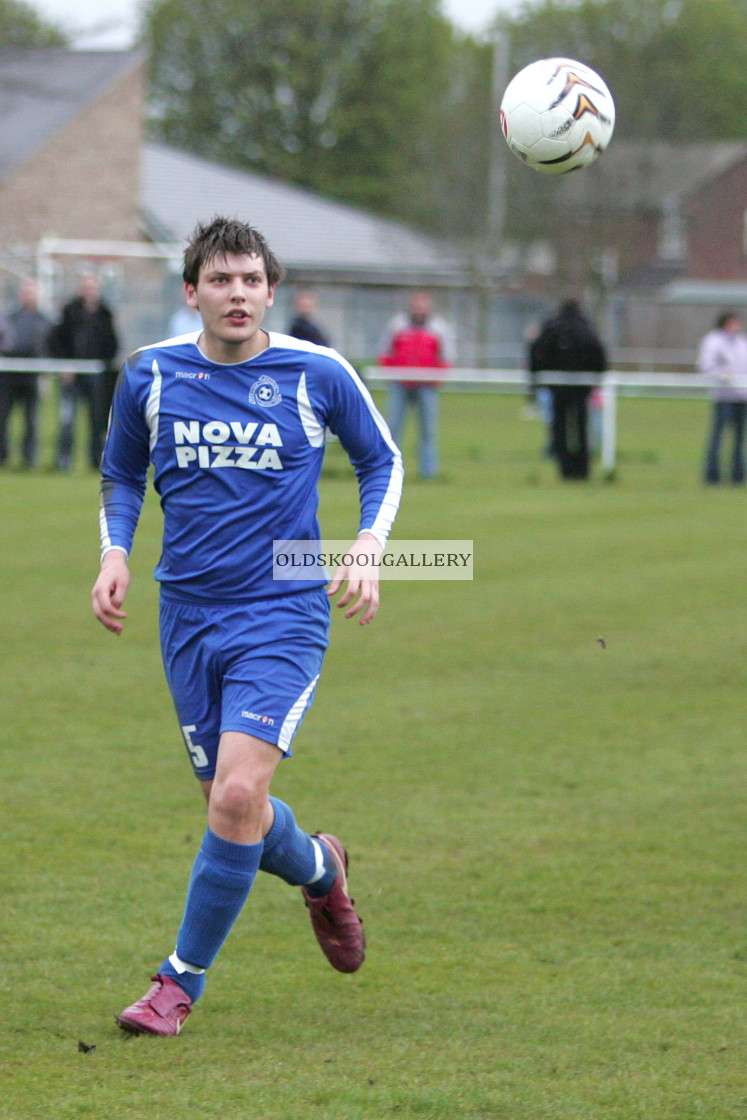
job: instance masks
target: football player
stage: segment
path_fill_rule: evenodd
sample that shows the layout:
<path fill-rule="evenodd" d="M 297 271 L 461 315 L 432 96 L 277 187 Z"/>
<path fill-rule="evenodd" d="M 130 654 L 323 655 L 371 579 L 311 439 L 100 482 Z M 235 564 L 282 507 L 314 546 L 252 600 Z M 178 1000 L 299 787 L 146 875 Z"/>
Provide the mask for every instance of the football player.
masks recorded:
<path fill-rule="evenodd" d="M 357 971 L 364 959 L 365 937 L 347 887 L 347 853 L 336 835 L 302 831 L 288 806 L 270 795 L 271 780 L 311 704 L 328 642 L 330 599 L 335 596 L 346 617 L 370 624 L 378 610 L 379 592 L 376 568 L 355 559 L 382 552 L 399 504 L 403 475 L 401 456 L 369 394 L 351 366 L 336 351 L 265 330 L 262 325 L 283 271 L 261 234 L 241 221 L 218 218 L 196 229 L 185 250 L 183 274 L 187 304 L 201 313 L 202 330 L 140 349 L 125 363 L 116 391 L 102 464 L 100 524 L 103 562 L 91 595 L 95 616 L 111 633 L 122 634 L 129 578 L 128 559 L 151 466 L 164 517 L 162 552 L 154 574 L 160 585 L 160 635 L 165 672 L 190 760 L 207 801 L 207 828 L 194 863 L 174 951 L 163 960 L 146 995 L 118 1015 L 118 1024 L 129 1032 L 176 1035 L 205 988 L 205 979 L 261 869 L 301 888 L 316 936 L 331 965 L 342 972 Z M 360 481 L 360 515 L 358 536 L 331 582 L 319 571 L 293 581 L 273 578 L 273 541 L 319 541 L 318 486 L 327 431 L 338 436 Z"/>

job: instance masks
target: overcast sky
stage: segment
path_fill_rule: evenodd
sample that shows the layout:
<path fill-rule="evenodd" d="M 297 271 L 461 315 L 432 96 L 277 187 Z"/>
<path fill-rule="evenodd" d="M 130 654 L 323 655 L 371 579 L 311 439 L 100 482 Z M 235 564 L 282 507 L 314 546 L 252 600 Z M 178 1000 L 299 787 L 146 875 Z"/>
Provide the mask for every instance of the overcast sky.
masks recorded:
<path fill-rule="evenodd" d="M 126 49 L 131 46 L 137 22 L 137 14 L 141 0 L 28 0 L 41 16 L 63 27 L 71 36 L 75 46 L 81 49 Z M 470 32 L 481 32 L 498 12 L 513 5 L 516 0 L 442 0 L 444 11 L 455 24 Z"/>

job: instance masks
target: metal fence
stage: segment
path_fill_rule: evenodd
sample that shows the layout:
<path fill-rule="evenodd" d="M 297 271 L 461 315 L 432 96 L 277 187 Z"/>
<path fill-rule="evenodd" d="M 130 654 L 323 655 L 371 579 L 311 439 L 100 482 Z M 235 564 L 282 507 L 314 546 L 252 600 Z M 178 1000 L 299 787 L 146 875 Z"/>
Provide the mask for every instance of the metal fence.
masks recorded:
<path fill-rule="evenodd" d="M 641 396 L 707 396 L 715 385 L 710 376 L 685 372 L 610 371 L 603 374 L 544 371 L 532 376 L 533 383 L 539 385 L 590 385 L 601 390 L 602 413 L 601 466 L 605 473 L 613 472 L 616 465 L 617 423 L 617 402 L 619 394 Z M 523 370 L 466 368 L 439 369 L 368 366 L 361 371 L 365 381 L 372 385 L 383 385 L 392 380 L 438 382 L 445 391 L 500 391 L 519 392 L 527 390 L 530 384 L 528 374 Z M 102 372 L 104 365 L 97 361 L 0 357 L 0 372 L 56 375 L 73 373 L 92 374 Z"/>
<path fill-rule="evenodd" d="M 610 474 L 615 471 L 617 439 L 617 402 L 619 394 L 641 396 L 707 396 L 715 383 L 710 376 L 685 372 L 634 372 L 612 371 L 603 374 L 544 371 L 532 376 L 533 385 L 590 385 L 601 390 L 602 413 L 601 434 L 601 465 L 604 472 Z M 369 366 L 363 371 L 366 381 L 371 384 L 382 384 L 394 380 L 437 382 L 447 391 L 520 391 L 529 387 L 529 375 L 524 371 L 509 369 L 483 369 L 455 368 L 451 370 Z"/>

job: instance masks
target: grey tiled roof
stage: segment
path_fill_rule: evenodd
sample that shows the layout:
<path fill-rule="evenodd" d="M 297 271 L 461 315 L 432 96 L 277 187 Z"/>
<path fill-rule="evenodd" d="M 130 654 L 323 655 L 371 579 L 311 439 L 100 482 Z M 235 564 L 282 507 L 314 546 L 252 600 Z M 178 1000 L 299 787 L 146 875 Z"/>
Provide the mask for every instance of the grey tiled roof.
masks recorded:
<path fill-rule="evenodd" d="M 141 211 L 147 231 L 153 239 L 183 244 L 197 222 L 221 213 L 240 216 L 262 230 L 282 262 L 288 269 L 349 273 L 408 278 L 418 275 L 451 277 L 462 272 L 459 263 L 444 246 L 402 224 L 269 177 L 216 164 L 159 144 L 145 143 L 141 153 Z M 142 51 L 71 51 L 65 48 L 0 48 L 0 183 L 37 154 L 45 144 L 145 59 Z"/>
<path fill-rule="evenodd" d="M 141 63 L 143 55 L 136 51 L 70 51 L 64 48 L 0 48 L 0 181 L 35 155 L 40 148 L 71 120 L 116 82 Z"/>
<path fill-rule="evenodd" d="M 155 235 L 184 243 L 196 224 L 219 214 L 245 220 L 263 232 L 285 268 L 410 274 L 418 271 L 434 274 L 460 270 L 443 245 L 400 224 L 267 176 L 219 165 L 159 144 L 145 143 L 142 153 L 141 176 L 141 203 L 147 223 Z"/>

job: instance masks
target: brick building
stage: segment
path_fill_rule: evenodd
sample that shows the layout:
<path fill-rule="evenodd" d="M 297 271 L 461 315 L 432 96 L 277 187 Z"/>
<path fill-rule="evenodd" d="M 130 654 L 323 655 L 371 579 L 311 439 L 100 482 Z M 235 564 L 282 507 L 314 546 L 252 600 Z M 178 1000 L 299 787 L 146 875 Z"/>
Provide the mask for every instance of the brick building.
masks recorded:
<path fill-rule="evenodd" d="M 688 249 L 686 260 L 686 276 L 690 279 L 747 283 L 747 144 L 735 146 L 735 159 L 705 184 L 691 190 L 683 201 L 683 211 Z"/>
<path fill-rule="evenodd" d="M 559 241 L 568 257 L 573 244 L 588 252 L 601 246 L 615 256 L 617 281 L 627 287 L 654 286 L 675 277 L 719 282 L 732 281 L 747 283 L 747 242 L 745 238 L 745 213 L 747 209 L 747 142 L 726 142 L 680 145 L 616 141 L 598 162 L 582 175 L 571 175 L 560 181 L 557 203 L 567 217 Z"/>
<path fill-rule="evenodd" d="M 69 51 L 53 48 L 0 50 L 0 254 L 23 253 L 48 234 L 69 238 L 108 238 L 127 240 L 141 237 L 139 186 L 145 60 L 141 52 Z"/>
<path fill-rule="evenodd" d="M 546 203 L 541 235 L 548 243 L 550 264 L 541 280 L 545 290 L 587 293 L 590 287 L 608 317 L 606 334 L 614 352 L 633 348 L 678 350 L 691 355 L 696 341 L 710 326 L 719 307 L 733 306 L 747 314 L 747 142 L 720 142 L 678 145 L 659 142 L 613 141 L 608 151 L 590 169 L 539 185 Z"/>

